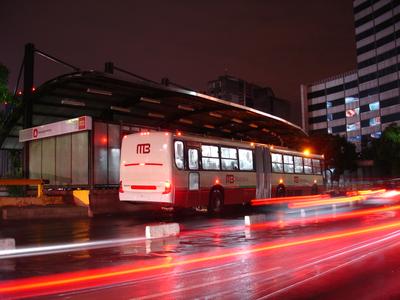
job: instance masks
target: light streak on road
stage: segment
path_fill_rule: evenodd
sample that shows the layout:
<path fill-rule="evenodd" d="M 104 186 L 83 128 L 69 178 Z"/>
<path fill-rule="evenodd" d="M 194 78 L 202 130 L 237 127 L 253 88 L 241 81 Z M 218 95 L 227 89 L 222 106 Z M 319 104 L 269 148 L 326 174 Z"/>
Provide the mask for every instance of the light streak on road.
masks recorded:
<path fill-rule="evenodd" d="M 363 195 L 367 196 L 380 194 L 386 192 L 386 189 L 381 189 L 377 190 L 359 190 L 355 192 L 359 195 Z"/>
<path fill-rule="evenodd" d="M 245 250 L 241 249 L 237 250 L 230 249 L 224 253 L 215 255 L 209 255 L 209 253 L 201 253 L 202 256 L 197 255 L 182 257 L 185 260 L 173 261 L 171 257 L 167 257 L 167 262 L 158 264 L 141 265 L 137 266 L 128 265 L 110 268 L 93 270 L 32 278 L 7 281 L 0 284 L 0 294 L 14 296 L 19 293 L 25 293 L 24 296 L 35 296 L 47 294 L 51 291 L 66 291 L 87 288 L 92 286 L 98 284 L 97 280 L 106 280 L 107 285 L 114 280 L 121 280 L 121 276 L 130 276 L 141 273 L 153 271 L 164 271 L 172 268 L 181 266 L 194 267 L 201 267 L 200 263 L 212 263 L 221 262 L 221 260 L 234 259 L 251 254 L 263 253 L 271 250 L 310 244 L 325 241 L 363 235 L 370 233 L 379 232 L 400 228 L 400 221 L 372 226 L 353 230 L 349 230 L 323 235 L 313 236 L 306 238 L 285 242 L 275 243 L 266 243 L 256 246 L 252 246 Z M 133 280 L 125 278 L 124 281 Z"/>
<path fill-rule="evenodd" d="M 308 207 L 321 206 L 334 204 L 338 204 L 349 203 L 365 200 L 366 198 L 363 196 L 353 196 L 349 197 L 338 197 L 326 199 L 317 200 L 303 201 L 289 203 L 289 208 L 304 208 Z"/>
<path fill-rule="evenodd" d="M 291 225 L 301 224 L 314 223 L 316 219 L 320 222 L 331 221 L 337 221 L 343 219 L 348 219 L 365 216 L 382 213 L 390 211 L 394 212 L 400 210 L 400 205 L 390 206 L 385 207 L 362 209 L 357 211 L 337 213 L 333 214 L 319 215 L 318 216 L 312 215 L 308 217 L 298 217 L 291 219 L 286 220 L 272 221 L 255 224 L 249 226 L 252 230 L 259 229 L 274 227 L 279 227 Z"/>
<path fill-rule="evenodd" d="M 264 295 L 258 299 L 265 299 L 273 297 L 288 291 L 301 285 L 321 277 L 350 265 L 354 264 L 356 262 L 364 259 L 368 256 L 371 256 L 383 251 L 388 248 L 394 246 L 390 244 L 391 245 L 381 246 L 379 248 L 372 251 L 371 250 L 366 253 L 355 258 L 347 261 L 339 265 L 333 266 L 324 271 L 317 274 L 313 276 L 306 277 L 305 279 L 300 280 L 266 295 Z M 400 235 L 400 231 L 396 231 L 384 237 L 374 241 L 366 243 L 361 246 L 353 247 L 346 251 L 342 251 L 335 255 L 329 256 L 319 261 L 313 262 L 313 265 L 319 264 L 321 263 L 349 253 L 358 251 L 358 250 L 373 246 L 393 239 L 397 239 Z M 399 243 L 397 241 L 397 246 Z M 303 268 L 307 266 L 302 266 Z"/>
<path fill-rule="evenodd" d="M 0 260 L 3 259 L 23 257 L 35 255 L 39 255 L 56 254 L 74 251 L 102 248 L 107 247 L 114 246 L 122 244 L 127 244 L 147 240 L 144 236 L 142 237 L 119 239 L 115 239 L 99 241 L 94 241 L 79 243 L 67 244 L 55 245 L 28 247 L 20 248 L 16 249 L 0 250 Z"/>
<path fill-rule="evenodd" d="M 400 191 L 396 190 L 389 190 L 391 191 L 386 191 L 382 193 L 382 194 L 378 196 L 380 197 L 385 198 L 395 198 L 400 195 Z"/>
<path fill-rule="evenodd" d="M 80 243 L 41 246 L 18 248 L 16 249 L 0 250 L 0 260 L 3 259 L 15 258 L 31 256 L 55 254 L 91 249 L 97 249 L 146 241 L 145 236 L 141 237 L 95 241 L 91 241 Z M 319 221 L 324 221 L 344 219 L 357 217 L 390 211 L 395 211 L 400 210 L 400 205 L 399 205 L 385 207 L 364 209 L 353 212 L 346 212 L 324 215 L 320 215 L 317 217 Z M 314 216 L 274 221 L 266 222 L 250 225 L 252 230 L 262 229 L 268 227 L 280 227 L 290 225 L 302 224 L 315 221 L 315 216 Z M 230 232 L 236 232 L 244 229 L 242 224 L 238 226 L 229 226 L 214 228 L 209 228 L 202 230 L 190 230 L 181 232 L 180 237 L 191 235 L 208 233 L 219 234 Z M 388 191 L 383 196 L 387 198 L 400 195 L 400 191 Z"/>
<path fill-rule="evenodd" d="M 306 200 L 315 199 L 323 199 L 330 198 L 330 194 L 322 194 L 318 195 L 314 195 L 300 196 L 280 197 L 271 198 L 255 199 L 251 200 L 251 205 L 254 206 L 262 206 L 276 204 L 290 203 L 291 202 Z"/>

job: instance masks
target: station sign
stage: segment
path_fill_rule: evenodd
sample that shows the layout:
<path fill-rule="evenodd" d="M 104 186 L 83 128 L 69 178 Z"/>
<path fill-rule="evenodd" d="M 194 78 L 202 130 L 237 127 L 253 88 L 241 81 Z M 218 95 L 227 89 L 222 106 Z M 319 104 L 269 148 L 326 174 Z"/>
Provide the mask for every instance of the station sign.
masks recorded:
<path fill-rule="evenodd" d="M 19 131 L 19 142 L 23 142 L 61 135 L 75 132 L 91 130 L 92 128 L 92 118 L 89 116 L 82 116 L 80 117 L 71 119 L 57 122 L 43 125 L 35 127 L 24 129 Z"/>

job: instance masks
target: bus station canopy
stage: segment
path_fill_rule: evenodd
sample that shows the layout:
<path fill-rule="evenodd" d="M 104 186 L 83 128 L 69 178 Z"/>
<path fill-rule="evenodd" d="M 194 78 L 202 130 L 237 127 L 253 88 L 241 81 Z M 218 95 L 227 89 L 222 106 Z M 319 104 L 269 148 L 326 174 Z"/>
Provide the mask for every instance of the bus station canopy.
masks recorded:
<path fill-rule="evenodd" d="M 298 145 L 307 135 L 301 128 L 283 119 L 257 110 L 192 91 L 172 87 L 145 81 L 120 78 L 113 74 L 94 71 L 82 71 L 57 77 L 43 84 L 34 91 L 33 106 L 33 126 L 41 125 L 63 119 L 85 115 L 91 116 L 98 120 L 113 122 L 132 124 L 142 127 L 187 132 L 198 134 L 292 147 Z"/>

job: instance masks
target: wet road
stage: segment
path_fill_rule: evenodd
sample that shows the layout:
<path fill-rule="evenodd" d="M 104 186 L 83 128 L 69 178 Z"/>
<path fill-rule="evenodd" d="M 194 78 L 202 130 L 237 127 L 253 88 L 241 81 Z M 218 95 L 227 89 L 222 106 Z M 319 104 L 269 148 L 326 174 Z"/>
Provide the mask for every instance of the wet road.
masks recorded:
<path fill-rule="evenodd" d="M 120 217 L 99 217 L 88 220 L 36 221 L 24 222 L 2 222 L 1 237 L 15 237 L 18 252 L 0 259 L 0 299 L 24 297 L 83 299 L 93 298 L 102 299 L 190 299 L 194 298 L 223 299 L 308 299 L 313 298 L 336 299 L 373 299 L 398 298 L 400 294 L 398 279 L 400 268 L 400 208 L 397 201 L 388 205 L 376 199 L 374 203 L 365 203 L 359 206 L 342 205 L 337 207 L 329 206 L 305 209 L 260 208 L 252 213 L 267 213 L 268 219 L 263 223 L 249 227 L 244 226 L 244 214 L 237 210 L 219 218 L 209 218 L 202 214 L 175 219 L 168 216 L 139 218 L 133 215 Z M 144 240 L 144 228 L 147 224 L 161 222 L 179 221 L 182 230 L 180 236 L 153 240 Z"/>

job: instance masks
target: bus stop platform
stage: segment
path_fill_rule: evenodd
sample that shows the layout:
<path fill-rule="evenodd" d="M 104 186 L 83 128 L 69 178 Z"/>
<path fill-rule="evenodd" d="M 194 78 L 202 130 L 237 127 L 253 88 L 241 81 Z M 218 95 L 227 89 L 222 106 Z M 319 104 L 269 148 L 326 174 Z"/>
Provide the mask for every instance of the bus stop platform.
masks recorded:
<path fill-rule="evenodd" d="M 25 206 L 21 207 L 11 206 L 3 207 L 2 210 L 2 216 L 1 214 L 3 220 L 22 220 L 39 219 L 64 218 L 68 218 L 89 217 L 89 211 L 87 207 L 74 206 L 68 205 L 32 206 Z"/>

